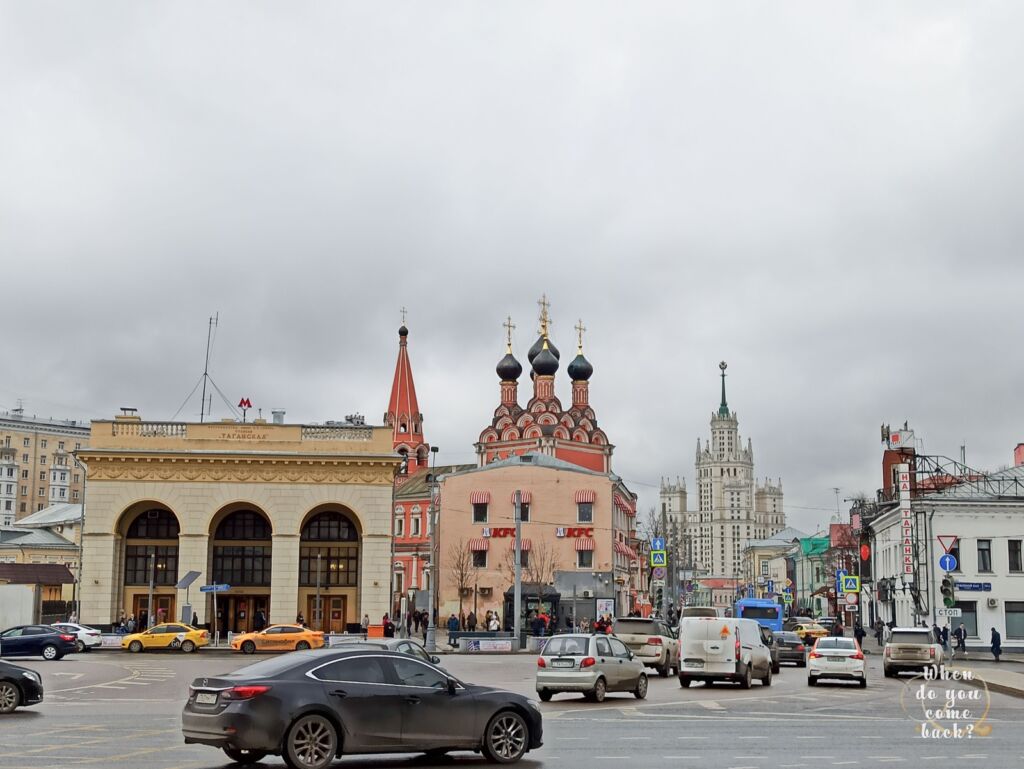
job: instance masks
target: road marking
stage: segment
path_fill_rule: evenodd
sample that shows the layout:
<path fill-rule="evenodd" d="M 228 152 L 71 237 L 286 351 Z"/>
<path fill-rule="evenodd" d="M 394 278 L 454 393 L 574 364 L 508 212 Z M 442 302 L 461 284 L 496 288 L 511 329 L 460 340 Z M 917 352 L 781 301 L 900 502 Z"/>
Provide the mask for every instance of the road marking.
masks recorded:
<path fill-rule="evenodd" d="M 824 739 L 824 736 L 807 736 L 797 735 L 794 739 L 800 739 L 813 740 Z"/>
<path fill-rule="evenodd" d="M 852 765 L 860 763 L 857 761 L 835 761 L 837 762 L 832 762 L 832 765 Z"/>
<path fill-rule="evenodd" d="M 720 711 L 725 709 L 719 702 L 711 700 L 706 701 L 699 701 L 700 706 L 704 707 L 705 709 L 712 710 Z"/>
<path fill-rule="evenodd" d="M 122 690 L 126 687 L 110 684 L 104 684 L 102 685 L 97 685 L 94 687 L 82 687 L 85 688 L 94 688 L 111 689 L 115 689 Z"/>
<path fill-rule="evenodd" d="M 885 762 L 902 762 L 907 760 L 903 758 L 893 757 L 881 757 L 881 758 L 874 759 L 880 763 Z"/>
<path fill-rule="evenodd" d="M 796 763 L 794 764 L 779 764 L 780 768 L 804 767 L 809 765 L 805 763 Z"/>
<path fill-rule="evenodd" d="M 703 740 L 708 739 L 708 736 L 700 735 L 698 736 L 678 736 L 677 739 L 680 740 Z"/>
<path fill-rule="evenodd" d="M 688 760 L 697 759 L 700 757 L 696 755 L 667 755 L 662 757 L 665 759 L 674 760 Z"/>

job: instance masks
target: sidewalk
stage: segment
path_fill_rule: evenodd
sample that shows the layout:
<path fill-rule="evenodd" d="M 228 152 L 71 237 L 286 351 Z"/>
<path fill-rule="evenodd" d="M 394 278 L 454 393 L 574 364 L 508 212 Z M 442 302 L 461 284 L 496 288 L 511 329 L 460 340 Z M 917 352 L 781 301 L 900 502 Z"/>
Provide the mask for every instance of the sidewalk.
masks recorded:
<path fill-rule="evenodd" d="M 996 663 L 992 660 L 979 660 L 972 664 L 972 660 L 968 659 L 964 660 L 958 659 L 946 665 L 950 670 L 970 670 L 974 675 L 974 680 L 964 682 L 975 686 L 1015 697 L 1024 698 L 1024 672 L 1017 672 L 1022 669 L 1015 664 L 1008 665 L 1003 669 L 1004 661 Z M 1020 663 L 1024 660 L 1014 659 L 1013 663 Z M 1022 655 L 1013 655 L 1019 657 Z"/>

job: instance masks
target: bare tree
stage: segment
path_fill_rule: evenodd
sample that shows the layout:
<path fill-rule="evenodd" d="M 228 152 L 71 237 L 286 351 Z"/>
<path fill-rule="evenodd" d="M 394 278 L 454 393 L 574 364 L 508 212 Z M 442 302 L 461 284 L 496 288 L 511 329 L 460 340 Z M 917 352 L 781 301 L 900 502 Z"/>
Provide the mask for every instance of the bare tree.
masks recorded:
<path fill-rule="evenodd" d="M 522 583 L 525 590 L 537 596 L 538 606 L 542 603 L 544 585 L 553 584 L 559 565 L 557 554 L 554 548 L 546 540 L 540 540 L 533 544 L 530 551 L 522 551 L 525 556 L 521 574 Z M 511 548 L 505 554 L 503 566 L 510 582 L 514 583 L 515 563 L 515 550 Z"/>
<path fill-rule="evenodd" d="M 461 539 L 449 546 L 449 576 L 451 584 L 457 589 L 459 598 L 459 611 L 460 623 L 462 620 L 464 595 L 471 585 L 474 574 L 472 554 L 469 550 L 465 539 Z"/>

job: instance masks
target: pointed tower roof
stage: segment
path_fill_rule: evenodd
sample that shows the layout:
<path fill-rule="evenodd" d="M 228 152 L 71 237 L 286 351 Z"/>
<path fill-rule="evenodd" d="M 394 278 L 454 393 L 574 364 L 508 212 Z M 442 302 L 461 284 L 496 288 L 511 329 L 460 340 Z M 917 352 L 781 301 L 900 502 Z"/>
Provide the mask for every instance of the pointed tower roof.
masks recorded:
<path fill-rule="evenodd" d="M 397 449 L 401 446 L 407 447 L 412 467 L 416 467 L 416 460 L 422 446 L 426 446 L 422 429 L 422 415 L 419 408 L 407 347 L 408 329 L 404 323 L 399 329 L 399 349 L 388 408 L 384 422 L 393 429 L 393 445 Z"/>
<path fill-rule="evenodd" d="M 725 383 L 727 364 L 724 360 L 719 365 L 721 372 L 721 377 L 722 381 L 721 386 L 721 403 L 718 412 L 718 416 L 723 417 L 728 417 L 730 413 L 726 397 L 726 388 Z"/>

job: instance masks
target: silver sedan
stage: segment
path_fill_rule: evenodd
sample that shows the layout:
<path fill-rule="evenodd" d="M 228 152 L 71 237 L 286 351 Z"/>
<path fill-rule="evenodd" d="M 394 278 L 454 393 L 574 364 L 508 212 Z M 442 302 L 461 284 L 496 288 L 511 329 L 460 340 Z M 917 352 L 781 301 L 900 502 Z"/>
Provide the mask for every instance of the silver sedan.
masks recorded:
<path fill-rule="evenodd" d="M 637 699 L 643 699 L 647 696 L 648 680 L 644 666 L 619 638 L 601 634 L 568 634 L 554 636 L 548 641 L 537 660 L 536 688 L 541 700 L 548 702 L 555 693 L 564 692 L 582 693 L 589 701 L 602 702 L 608 692 L 632 692 Z"/>

